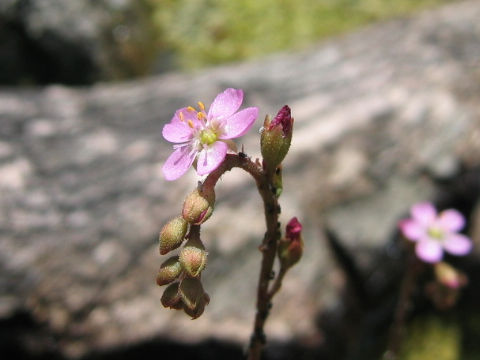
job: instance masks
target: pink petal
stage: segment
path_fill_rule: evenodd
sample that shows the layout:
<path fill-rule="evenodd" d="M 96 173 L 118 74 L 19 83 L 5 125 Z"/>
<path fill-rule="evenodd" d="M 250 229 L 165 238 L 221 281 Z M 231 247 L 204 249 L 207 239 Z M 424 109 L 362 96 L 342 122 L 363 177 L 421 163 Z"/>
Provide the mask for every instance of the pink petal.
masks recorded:
<path fill-rule="evenodd" d="M 435 208 L 429 201 L 424 203 L 419 203 L 412 206 L 411 211 L 412 218 L 421 224 L 425 226 L 430 226 L 435 221 L 437 213 Z"/>
<path fill-rule="evenodd" d="M 426 231 L 425 227 L 413 219 L 406 219 L 399 222 L 399 227 L 405 237 L 410 240 L 415 241 L 419 240 L 420 239 L 425 236 L 426 232 Z"/>
<path fill-rule="evenodd" d="M 195 126 L 199 126 L 199 121 L 196 117 L 196 113 L 187 110 L 187 108 L 184 108 L 177 110 L 170 123 L 164 125 L 162 132 L 163 137 L 168 141 L 175 143 L 181 143 L 186 142 L 192 138 L 193 134 L 193 129 L 189 125 L 188 120 Z M 181 118 L 180 113 L 183 113 L 182 117 Z"/>
<path fill-rule="evenodd" d="M 426 262 L 430 263 L 434 263 L 439 262 L 442 258 L 443 253 L 441 244 L 439 242 L 431 240 L 422 240 L 417 242 L 415 249 L 416 254 L 418 258 Z"/>
<path fill-rule="evenodd" d="M 463 215 L 458 211 L 453 209 L 449 209 L 441 212 L 437 222 L 441 228 L 450 232 L 457 232 L 461 230 L 465 225 L 465 219 Z"/>
<path fill-rule="evenodd" d="M 192 164 L 195 158 L 196 152 L 191 152 L 190 146 L 184 146 L 175 150 L 169 157 L 166 161 L 162 168 L 162 171 L 167 181 L 171 181 L 175 180 L 179 178 L 184 174 L 185 174 Z"/>
<path fill-rule="evenodd" d="M 459 255 L 459 256 L 468 254 L 472 248 L 472 243 L 470 239 L 466 236 L 462 234 L 450 234 L 444 241 L 443 246 L 445 250 L 451 254 L 455 255 Z"/>
<path fill-rule="evenodd" d="M 240 89 L 236 89 L 228 88 L 223 92 L 217 95 L 209 109 L 208 116 L 209 119 L 215 118 L 219 118 L 224 119 L 234 114 L 239 108 L 243 100 L 243 91 Z"/>
<path fill-rule="evenodd" d="M 221 164 L 224 159 L 226 155 L 228 146 L 223 141 L 218 141 L 208 147 L 200 151 L 197 162 L 197 173 L 200 175 L 204 175 L 208 174 L 213 171 Z"/>
<path fill-rule="evenodd" d="M 258 114 L 258 108 L 254 107 L 250 107 L 252 108 L 247 108 L 235 114 L 227 119 L 225 127 L 225 133 L 219 138 L 224 139 L 230 139 L 239 137 L 243 135 L 248 132 L 248 131 L 254 123 L 257 118 Z"/>

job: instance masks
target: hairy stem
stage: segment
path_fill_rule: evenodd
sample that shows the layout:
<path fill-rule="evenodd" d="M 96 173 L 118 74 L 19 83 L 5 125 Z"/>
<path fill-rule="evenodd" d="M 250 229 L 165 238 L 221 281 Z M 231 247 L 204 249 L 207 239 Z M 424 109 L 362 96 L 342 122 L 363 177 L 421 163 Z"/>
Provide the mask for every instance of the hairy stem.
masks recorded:
<path fill-rule="evenodd" d="M 264 332 L 264 327 L 271 305 L 271 300 L 274 295 L 280 288 L 283 277 L 286 271 L 281 269 L 271 290 L 269 292 L 269 286 L 272 276 L 274 263 L 277 250 L 277 246 L 280 236 L 278 217 L 280 213 L 280 208 L 273 183 L 272 174 L 264 172 L 260 164 L 253 162 L 248 158 L 235 155 L 228 154 L 223 163 L 214 171 L 208 175 L 202 186 L 209 188 L 213 188 L 218 180 L 225 172 L 230 170 L 235 167 L 239 167 L 246 171 L 255 179 L 258 191 L 264 203 L 264 207 L 266 226 L 266 232 L 262 243 L 259 248 L 262 254 L 262 259 L 257 291 L 256 313 L 253 330 L 248 351 L 248 360 L 259 360 L 261 356 L 261 352 L 266 340 Z"/>

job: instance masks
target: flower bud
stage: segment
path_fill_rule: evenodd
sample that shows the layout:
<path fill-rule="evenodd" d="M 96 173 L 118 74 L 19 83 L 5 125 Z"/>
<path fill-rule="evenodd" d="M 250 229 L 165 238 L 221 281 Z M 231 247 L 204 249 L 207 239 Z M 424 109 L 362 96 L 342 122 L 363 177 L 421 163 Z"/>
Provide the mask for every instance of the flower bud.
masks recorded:
<path fill-rule="evenodd" d="M 178 256 L 176 256 L 168 259 L 161 265 L 158 273 L 156 279 L 156 283 L 160 286 L 168 284 L 172 282 L 179 276 L 183 269 L 181 264 L 180 264 Z"/>
<path fill-rule="evenodd" d="M 191 193 L 189 194 L 185 200 L 182 213 L 183 217 L 187 222 L 191 224 L 198 225 L 204 222 L 209 218 L 213 211 L 215 202 L 215 193 L 213 189 L 203 190 L 196 189 Z"/>
<path fill-rule="evenodd" d="M 179 247 L 183 241 L 187 230 L 188 223 L 180 216 L 173 219 L 164 226 L 160 233 L 159 239 L 160 243 L 160 254 L 164 255 L 170 251 Z"/>
<path fill-rule="evenodd" d="M 291 141 L 294 120 L 291 116 L 291 112 L 289 107 L 286 104 L 278 113 L 272 121 L 268 115 L 265 119 L 263 129 L 261 136 L 261 151 L 264 161 L 264 166 L 268 172 L 273 173 L 278 165 L 283 161 L 289 149 Z"/>
<path fill-rule="evenodd" d="M 457 289 L 462 287 L 467 284 L 467 279 L 466 275 L 452 266 L 444 262 L 440 262 L 435 264 L 434 269 L 435 275 L 438 282 L 444 286 L 453 289 Z"/>
<path fill-rule="evenodd" d="M 207 293 L 204 293 L 204 295 L 200 300 L 197 305 L 193 310 L 185 306 L 183 308 L 184 312 L 193 318 L 192 319 L 192 320 L 197 318 L 201 316 L 203 314 L 205 307 L 209 304 L 210 300 L 210 299 Z"/>
<path fill-rule="evenodd" d="M 208 254 L 202 242 L 201 241 L 198 233 L 192 233 L 187 242 L 180 252 L 179 256 L 179 260 L 183 268 L 187 272 L 189 276 L 194 277 L 198 277 L 203 269 L 205 268 L 207 261 L 207 256 Z"/>
<path fill-rule="evenodd" d="M 179 291 L 179 286 L 178 282 L 176 283 L 170 284 L 165 290 L 161 298 L 161 302 L 164 307 L 167 308 L 177 309 L 178 310 L 183 308 L 183 305 Z"/>
<path fill-rule="evenodd" d="M 286 269 L 292 266 L 297 263 L 300 259 L 303 253 L 303 240 L 301 236 L 302 226 L 296 217 L 294 217 L 289 222 L 286 227 L 286 233 L 285 238 L 280 241 L 278 249 L 278 254 L 282 267 Z"/>
<path fill-rule="evenodd" d="M 186 277 L 181 282 L 179 286 L 179 293 L 182 300 L 185 306 L 186 307 L 193 311 L 199 306 L 204 299 L 204 295 L 205 293 L 202 285 L 200 279 L 196 278 L 192 278 Z"/>

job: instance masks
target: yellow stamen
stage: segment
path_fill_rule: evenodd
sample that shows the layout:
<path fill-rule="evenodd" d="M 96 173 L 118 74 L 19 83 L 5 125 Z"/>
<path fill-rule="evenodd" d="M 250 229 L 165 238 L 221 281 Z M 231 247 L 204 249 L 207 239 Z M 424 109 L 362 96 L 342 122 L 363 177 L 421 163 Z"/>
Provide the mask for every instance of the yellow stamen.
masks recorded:
<path fill-rule="evenodd" d="M 199 101 L 197 103 L 199 107 L 201 110 L 201 111 L 205 111 L 205 104 L 204 106 L 203 102 Z"/>
<path fill-rule="evenodd" d="M 203 120 L 201 119 L 205 118 L 205 114 L 201 112 L 198 112 L 197 115 L 197 119 L 199 120 Z"/>
<path fill-rule="evenodd" d="M 195 112 L 196 111 L 192 106 L 188 106 L 187 109 L 187 111 L 191 112 Z"/>
<path fill-rule="evenodd" d="M 180 112 L 179 115 L 180 120 L 183 122 L 184 121 L 184 117 L 183 112 Z"/>
<path fill-rule="evenodd" d="M 192 130 L 194 128 L 194 124 L 193 124 L 192 120 L 188 120 L 188 124 L 190 128 L 191 126 Z"/>

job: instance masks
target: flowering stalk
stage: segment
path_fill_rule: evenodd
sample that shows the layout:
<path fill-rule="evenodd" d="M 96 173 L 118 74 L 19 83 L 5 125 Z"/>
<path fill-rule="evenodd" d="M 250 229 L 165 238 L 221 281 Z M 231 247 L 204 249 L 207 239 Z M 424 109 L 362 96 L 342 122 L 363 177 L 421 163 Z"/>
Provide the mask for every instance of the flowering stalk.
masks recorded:
<path fill-rule="evenodd" d="M 272 122 L 267 116 L 261 136 L 261 150 L 264 160 L 255 162 L 242 153 L 232 153 L 234 148 L 230 139 L 243 135 L 249 130 L 258 114 L 258 108 L 248 108 L 237 112 L 243 100 L 243 91 L 229 88 L 217 96 L 207 113 L 202 102 L 198 103 L 199 111 L 191 107 L 179 109 L 170 122 L 163 127 L 163 135 L 166 140 L 175 143 L 173 152 L 162 167 L 166 180 L 174 180 L 182 176 L 193 165 L 199 175 L 207 175 L 204 181 L 193 191 L 185 199 L 181 216 L 174 218 L 163 228 L 160 237 L 160 251 L 162 255 L 183 246 L 178 255 L 170 258 L 161 265 L 157 278 L 157 284 L 161 286 L 169 284 L 160 300 L 165 307 L 184 311 L 193 318 L 199 317 L 203 312 L 210 299 L 204 290 L 201 281 L 201 274 L 207 263 L 208 252 L 200 238 L 200 227 L 213 214 L 215 202 L 215 185 L 223 174 L 235 167 L 243 169 L 253 177 L 264 205 L 266 232 L 259 248 L 262 254 L 262 259 L 257 291 L 256 312 L 253 331 L 250 342 L 248 360 L 259 360 L 266 340 L 264 329 L 273 297 L 280 288 L 286 272 L 300 259 L 303 249 L 303 241 L 301 237 L 302 226 L 296 218 L 292 219 L 287 226 L 285 237 L 281 240 L 279 217 L 280 209 L 278 198 L 282 191 L 282 181 L 281 162 L 287 154 L 291 142 L 293 123 L 289 107 L 284 105 Z M 272 276 L 276 255 L 280 263 L 278 276 Z M 273 287 L 269 285 L 274 280 Z"/>
<path fill-rule="evenodd" d="M 434 301 L 444 305 L 446 299 L 446 305 L 451 306 L 451 302 L 455 300 L 459 289 L 466 284 L 467 280 L 463 274 L 451 266 L 441 261 L 445 252 L 458 256 L 468 255 L 472 248 L 472 242 L 467 236 L 460 233 L 465 225 L 466 221 L 462 214 L 454 209 L 448 209 L 438 213 L 432 203 L 424 202 L 413 205 L 410 210 L 411 217 L 400 221 L 398 225 L 404 238 L 407 242 L 408 250 L 406 268 L 394 316 L 394 321 L 389 335 L 387 351 L 384 355 L 384 360 L 393 360 L 397 359 L 403 337 L 406 316 L 410 306 L 411 297 L 418 275 L 427 264 L 432 266 L 437 278 L 437 283 L 433 287 Z M 446 287 L 455 291 L 438 293 L 438 290 L 444 290 Z"/>

